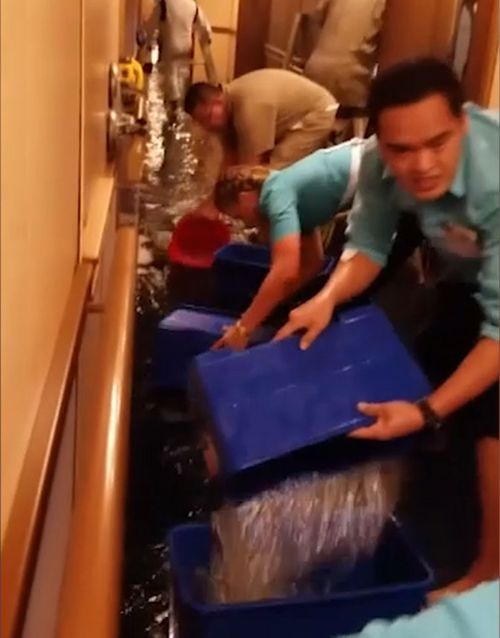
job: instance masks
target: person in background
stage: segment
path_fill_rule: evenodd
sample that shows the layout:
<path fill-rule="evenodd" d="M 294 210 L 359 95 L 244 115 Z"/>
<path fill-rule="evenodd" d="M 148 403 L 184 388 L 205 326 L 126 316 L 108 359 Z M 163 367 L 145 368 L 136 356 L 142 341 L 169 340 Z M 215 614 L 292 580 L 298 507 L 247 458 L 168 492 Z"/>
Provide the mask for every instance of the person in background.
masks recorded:
<path fill-rule="evenodd" d="M 499 170 L 500 130 L 498 118 L 474 105 L 463 103 L 460 83 L 450 67 L 442 61 L 427 58 L 403 62 L 382 72 L 371 84 L 369 110 L 377 136 L 367 141 L 361 164 L 358 190 L 348 223 L 348 242 L 338 265 L 324 288 L 314 297 L 291 313 L 288 322 L 276 336 L 283 338 L 297 331 L 305 331 L 299 344 L 306 349 L 329 323 L 336 308 L 364 291 L 383 269 L 392 244 L 400 209 L 411 205 L 417 213 L 424 234 L 435 248 L 442 262 L 441 280 L 437 284 L 438 306 L 429 328 L 417 341 L 416 354 L 436 389 L 427 398 L 415 404 L 402 401 L 375 404 L 359 403 L 359 411 L 373 418 L 373 425 L 354 432 L 352 436 L 362 439 L 389 440 L 427 428 L 437 430 L 445 423 L 465 426 L 463 432 L 476 440 L 481 521 L 481 533 L 477 558 L 465 576 L 445 589 L 433 593 L 434 601 L 447 593 L 457 593 L 498 577 L 499 564 L 498 397 L 499 359 Z"/>
<path fill-rule="evenodd" d="M 346 638 L 488 638 L 499 638 L 499 582 L 497 580 L 491 583 L 481 585 L 466 593 L 456 596 L 444 598 L 441 602 L 422 612 L 412 617 L 403 617 L 393 622 L 377 621 L 369 624 L 364 630 L 357 634 Z"/>
<path fill-rule="evenodd" d="M 353 199 L 362 150 L 362 140 L 355 139 L 347 143 L 326 149 L 321 149 L 281 171 L 271 171 L 266 167 L 231 167 L 217 184 L 215 190 L 215 207 L 231 217 L 242 220 L 248 227 L 257 227 L 262 235 L 270 238 L 271 252 L 271 268 L 250 306 L 233 326 L 228 327 L 224 335 L 216 344 L 216 348 L 227 346 L 237 350 L 245 349 L 253 331 L 264 321 L 281 302 L 317 275 L 325 263 L 319 228 L 331 219 Z"/>
<path fill-rule="evenodd" d="M 311 20 L 319 21 L 322 27 L 311 53 L 304 66 L 304 75 L 328 89 L 344 107 L 366 107 L 370 82 L 378 62 L 380 43 L 380 34 L 383 26 L 387 0 L 322 0 L 311 14 Z"/>
<path fill-rule="evenodd" d="M 222 136 L 227 151 L 231 156 L 233 164 L 263 165 L 268 164 L 273 168 L 278 169 L 288 166 L 326 145 L 333 129 L 338 103 L 327 90 L 304 77 L 286 70 L 265 68 L 243 75 L 223 87 L 202 83 L 194 83 L 187 92 L 184 107 L 188 113 L 208 130 Z"/>
<path fill-rule="evenodd" d="M 154 33 L 158 30 L 161 43 L 161 61 L 164 67 L 165 83 L 165 97 L 170 103 L 174 114 L 179 107 L 186 92 L 191 75 L 191 62 L 193 51 L 193 37 L 195 32 L 199 40 L 204 56 L 207 73 L 210 82 L 217 82 L 214 65 L 211 58 L 210 45 L 212 38 L 212 32 L 210 24 L 203 11 L 194 0 L 158 0 L 153 6 L 145 22 L 142 26 L 138 39 L 141 44 L 153 37 Z"/>

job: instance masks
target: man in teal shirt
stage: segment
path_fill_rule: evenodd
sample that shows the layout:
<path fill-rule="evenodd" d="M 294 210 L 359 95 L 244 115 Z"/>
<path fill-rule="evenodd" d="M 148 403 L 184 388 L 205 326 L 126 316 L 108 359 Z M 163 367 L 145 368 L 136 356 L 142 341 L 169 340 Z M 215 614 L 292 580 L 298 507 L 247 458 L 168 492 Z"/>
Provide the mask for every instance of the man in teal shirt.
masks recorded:
<path fill-rule="evenodd" d="M 215 191 L 215 203 L 218 209 L 233 217 L 242 220 L 248 227 L 258 227 L 261 236 L 268 236 L 271 250 L 271 268 L 251 304 L 236 323 L 228 328 L 216 347 L 228 346 L 238 350 L 246 347 L 250 335 L 284 299 L 311 279 L 322 269 L 324 261 L 323 248 L 319 229 L 330 220 L 353 199 L 356 187 L 363 141 L 355 139 L 344 144 L 320 150 L 282 170 L 273 171 L 266 167 L 239 166 L 230 168 L 217 184 Z"/>
<path fill-rule="evenodd" d="M 359 411 L 374 418 L 373 425 L 353 433 L 356 438 L 386 440 L 406 435 L 426 427 L 437 429 L 454 414 L 460 415 L 477 442 L 479 493 L 482 512 L 479 554 L 468 573 L 445 591 L 436 592 L 436 599 L 445 593 L 464 591 L 483 581 L 497 578 L 499 563 L 498 534 L 499 491 L 498 470 L 499 283 L 499 125 L 497 117 L 472 105 L 463 105 L 460 83 L 448 65 L 435 59 L 418 59 L 397 65 L 381 73 L 372 83 L 369 107 L 377 135 L 367 143 L 361 163 L 358 191 L 349 222 L 347 246 L 338 266 L 321 292 L 292 313 L 288 322 L 277 336 L 282 338 L 298 330 L 305 330 L 300 346 L 306 348 L 328 324 L 336 307 L 364 291 L 383 269 L 392 244 L 400 209 L 410 206 L 417 212 L 422 230 L 435 248 L 443 264 L 443 278 L 438 288 L 441 304 L 429 330 L 418 345 L 417 353 L 435 388 L 430 396 L 416 404 L 396 400 L 381 404 L 359 403 Z"/>
<path fill-rule="evenodd" d="M 499 584 L 497 580 L 491 583 L 481 585 L 462 595 L 444 598 L 440 603 L 412 617 L 403 617 L 393 622 L 377 621 L 370 623 L 362 632 L 348 638 L 498 638 L 499 632 Z"/>

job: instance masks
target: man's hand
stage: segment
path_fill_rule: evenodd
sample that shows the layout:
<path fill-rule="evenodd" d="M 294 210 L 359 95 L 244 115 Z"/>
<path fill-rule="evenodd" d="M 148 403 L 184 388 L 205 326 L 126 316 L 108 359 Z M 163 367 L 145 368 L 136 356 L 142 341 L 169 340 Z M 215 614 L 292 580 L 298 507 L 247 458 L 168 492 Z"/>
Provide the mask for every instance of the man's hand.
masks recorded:
<path fill-rule="evenodd" d="M 245 350 L 249 342 L 249 336 L 236 325 L 224 327 L 224 336 L 219 339 L 212 347 L 212 350 L 217 350 L 228 347 L 236 351 L 241 351 Z"/>
<path fill-rule="evenodd" d="M 409 435 L 418 431 L 424 427 L 424 419 L 422 414 L 418 407 L 412 403 L 404 401 L 393 401 L 379 404 L 373 403 L 359 403 L 357 407 L 360 412 L 368 416 L 374 417 L 375 421 L 373 425 L 356 430 L 349 435 L 352 438 L 384 441 Z"/>
<path fill-rule="evenodd" d="M 300 347 L 303 351 L 308 348 L 323 330 L 327 327 L 331 320 L 335 306 L 334 301 L 328 296 L 320 292 L 308 301 L 294 310 L 290 313 L 288 322 L 279 330 L 275 337 L 275 340 L 281 340 L 299 331 L 305 330 L 305 333 L 301 339 L 300 343 Z"/>

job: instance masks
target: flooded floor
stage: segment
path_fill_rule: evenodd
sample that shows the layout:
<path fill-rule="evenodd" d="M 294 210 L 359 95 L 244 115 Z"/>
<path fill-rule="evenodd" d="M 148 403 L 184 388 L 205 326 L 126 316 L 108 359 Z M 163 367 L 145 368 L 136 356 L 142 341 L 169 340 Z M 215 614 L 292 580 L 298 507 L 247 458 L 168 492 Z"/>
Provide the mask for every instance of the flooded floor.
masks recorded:
<path fill-rule="evenodd" d="M 210 273 L 185 269 L 169 270 L 164 250 L 176 219 L 196 203 L 197 194 L 187 186 L 194 179 L 193 163 L 185 162 L 176 178 L 157 177 L 165 166 L 165 152 L 168 139 L 178 152 L 188 152 L 189 136 L 175 138 L 176 133 L 164 131 L 165 115 L 161 93 L 161 77 L 155 72 L 151 78 L 148 104 L 150 127 L 145 168 L 145 182 L 136 190 L 143 221 L 136 301 L 136 324 L 133 391 L 131 410 L 131 435 L 121 627 L 121 638 L 167 638 L 169 634 L 169 560 L 165 539 L 169 529 L 177 523 L 206 519 L 211 511 L 213 498 L 208 485 L 195 429 L 187 417 L 184 397 L 177 395 L 166 395 L 153 389 L 151 365 L 156 326 L 172 307 L 181 301 L 209 306 L 213 303 Z M 399 516 L 410 526 L 435 570 L 439 585 L 461 575 L 474 555 L 477 536 L 477 503 L 474 489 L 475 477 L 473 451 L 470 445 L 457 437 L 431 449 L 421 450 L 412 457 L 399 508 Z M 404 335 L 410 334 L 421 317 L 420 289 L 400 275 L 386 284 L 377 295 L 379 302 Z"/>

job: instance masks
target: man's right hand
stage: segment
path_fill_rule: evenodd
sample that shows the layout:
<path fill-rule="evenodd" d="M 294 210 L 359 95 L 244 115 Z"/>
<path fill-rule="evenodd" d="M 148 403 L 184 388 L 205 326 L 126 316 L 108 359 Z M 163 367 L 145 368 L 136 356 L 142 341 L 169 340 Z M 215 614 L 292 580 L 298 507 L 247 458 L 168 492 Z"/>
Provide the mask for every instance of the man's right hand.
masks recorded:
<path fill-rule="evenodd" d="M 279 330 L 275 337 L 275 340 L 281 340 L 299 331 L 306 331 L 300 341 L 300 348 L 303 350 L 307 349 L 319 335 L 329 324 L 333 315 L 335 307 L 335 303 L 330 296 L 322 291 L 305 303 L 295 309 L 290 313 L 288 322 Z"/>

